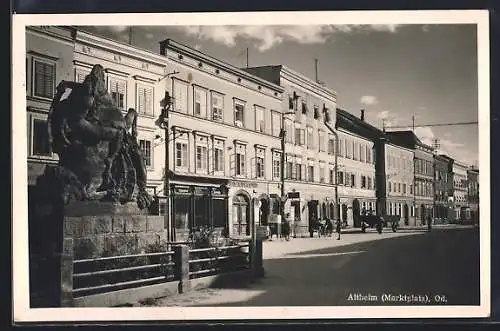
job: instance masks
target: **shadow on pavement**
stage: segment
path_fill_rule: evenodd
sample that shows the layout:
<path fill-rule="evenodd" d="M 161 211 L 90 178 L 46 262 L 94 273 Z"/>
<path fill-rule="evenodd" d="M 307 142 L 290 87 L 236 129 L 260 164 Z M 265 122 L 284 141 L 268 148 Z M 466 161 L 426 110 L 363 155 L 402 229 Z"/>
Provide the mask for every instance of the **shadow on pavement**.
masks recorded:
<path fill-rule="evenodd" d="M 452 229 L 445 231 L 435 231 L 416 236 L 403 236 L 314 250 L 291 254 L 284 258 L 264 260 L 265 276 L 253 283 L 227 284 L 213 284 L 211 288 L 246 290 L 259 294 L 245 298 L 238 302 L 210 304 L 209 306 L 311 306 L 387 305 L 408 304 L 395 302 L 381 302 L 382 294 L 405 295 L 428 295 L 431 304 L 464 305 L 479 305 L 479 231 L 475 229 Z M 369 300 L 355 301 L 348 301 L 350 294 L 364 296 L 372 295 Z M 432 301 L 436 295 L 446 299 L 447 303 L 439 303 Z M 208 306 L 201 304 L 193 304 L 190 306 Z"/>

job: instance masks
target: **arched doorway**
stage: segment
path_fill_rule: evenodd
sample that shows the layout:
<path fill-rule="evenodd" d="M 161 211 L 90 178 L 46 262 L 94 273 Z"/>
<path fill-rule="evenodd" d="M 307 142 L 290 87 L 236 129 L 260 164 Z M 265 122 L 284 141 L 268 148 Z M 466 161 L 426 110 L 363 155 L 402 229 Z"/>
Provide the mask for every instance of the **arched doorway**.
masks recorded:
<path fill-rule="evenodd" d="M 359 227 L 361 226 L 360 217 L 360 204 L 358 199 L 354 199 L 352 204 L 353 218 L 354 227 Z"/>
<path fill-rule="evenodd" d="M 308 219 L 310 236 L 313 237 L 313 234 L 318 222 L 318 204 L 319 206 L 318 200 L 312 200 L 308 202 Z"/>
<path fill-rule="evenodd" d="M 234 195 L 232 203 L 233 205 L 233 234 L 238 235 L 250 235 L 250 200 L 248 196 L 242 193 Z"/>
<path fill-rule="evenodd" d="M 408 204 L 405 203 L 403 209 L 404 224 L 407 225 L 409 224 L 409 209 Z"/>
<path fill-rule="evenodd" d="M 329 205 L 329 218 L 333 220 L 335 217 L 335 206 L 333 202 L 332 201 Z"/>
<path fill-rule="evenodd" d="M 424 205 L 425 204 L 421 204 L 420 209 L 421 222 L 424 226 L 425 225 L 426 213 L 426 209 Z"/>
<path fill-rule="evenodd" d="M 259 225 L 263 226 L 267 226 L 268 225 L 269 211 L 270 211 L 269 204 L 269 200 L 266 198 L 261 198 L 260 200 L 261 204 L 259 212 Z"/>
<path fill-rule="evenodd" d="M 322 203 L 321 218 L 327 218 L 328 216 L 327 210 L 327 206 L 325 202 Z"/>

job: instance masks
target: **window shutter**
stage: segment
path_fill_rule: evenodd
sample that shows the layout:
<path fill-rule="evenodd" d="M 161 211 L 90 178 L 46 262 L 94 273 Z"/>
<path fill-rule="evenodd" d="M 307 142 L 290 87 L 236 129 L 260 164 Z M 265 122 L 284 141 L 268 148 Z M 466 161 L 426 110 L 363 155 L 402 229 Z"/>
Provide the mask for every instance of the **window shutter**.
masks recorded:
<path fill-rule="evenodd" d="M 146 88 L 145 91 L 145 102 L 144 100 L 145 106 L 145 113 L 149 115 L 154 115 L 153 108 L 153 92 L 152 88 Z"/>
<path fill-rule="evenodd" d="M 145 90 L 143 87 L 139 86 L 138 89 L 138 103 L 137 107 L 138 107 L 137 111 L 140 113 L 144 114 L 145 112 Z"/>

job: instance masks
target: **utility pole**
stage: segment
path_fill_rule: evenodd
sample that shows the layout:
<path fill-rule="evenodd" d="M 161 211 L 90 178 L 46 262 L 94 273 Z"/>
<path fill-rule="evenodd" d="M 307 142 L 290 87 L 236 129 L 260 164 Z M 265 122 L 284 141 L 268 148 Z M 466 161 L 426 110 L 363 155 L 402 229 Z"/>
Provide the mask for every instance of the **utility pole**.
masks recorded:
<path fill-rule="evenodd" d="M 382 125 L 383 131 L 384 133 L 386 128 L 385 127 L 385 119 L 382 119 Z"/>
<path fill-rule="evenodd" d="M 314 60 L 315 64 L 315 82 L 318 83 L 319 83 L 318 74 L 318 59 L 315 58 Z"/>
<path fill-rule="evenodd" d="M 247 46 L 246 51 L 246 67 L 249 68 L 249 49 Z"/>
<path fill-rule="evenodd" d="M 129 45 L 132 45 L 132 26 L 129 26 Z"/>

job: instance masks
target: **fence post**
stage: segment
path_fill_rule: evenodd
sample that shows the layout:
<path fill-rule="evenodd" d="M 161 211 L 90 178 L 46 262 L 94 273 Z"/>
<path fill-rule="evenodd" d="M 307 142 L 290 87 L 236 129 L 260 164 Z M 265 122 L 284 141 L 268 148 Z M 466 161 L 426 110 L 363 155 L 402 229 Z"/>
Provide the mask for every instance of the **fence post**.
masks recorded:
<path fill-rule="evenodd" d="M 259 278 L 264 276 L 263 259 L 263 251 L 262 240 L 261 238 L 257 238 L 253 243 L 253 245 L 251 241 L 250 248 L 250 258 L 251 268 L 253 272 L 253 274 L 255 278 Z"/>
<path fill-rule="evenodd" d="M 178 293 L 184 293 L 190 291 L 189 267 L 189 247 L 186 245 L 177 245 L 173 246 L 174 254 L 175 270 L 175 274 L 176 278 L 179 282 L 178 287 Z"/>
<path fill-rule="evenodd" d="M 60 297 L 61 307 L 73 307 L 73 238 L 63 238 L 63 244 L 62 251 L 60 257 L 60 278 L 61 282 L 60 286 Z"/>

